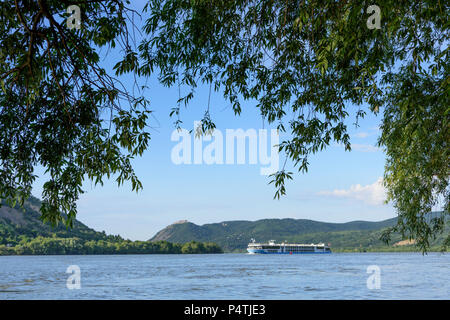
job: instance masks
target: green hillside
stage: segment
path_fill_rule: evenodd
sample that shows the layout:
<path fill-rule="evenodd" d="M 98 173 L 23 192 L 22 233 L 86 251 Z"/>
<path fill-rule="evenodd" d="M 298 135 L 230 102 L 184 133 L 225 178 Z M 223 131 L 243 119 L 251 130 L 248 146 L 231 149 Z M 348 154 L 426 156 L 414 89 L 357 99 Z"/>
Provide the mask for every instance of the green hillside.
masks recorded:
<path fill-rule="evenodd" d="M 175 223 L 158 232 L 150 241 L 171 241 L 183 243 L 190 241 L 211 241 L 216 243 L 227 251 L 244 251 L 252 238 L 260 242 L 275 240 L 279 242 L 285 241 L 299 243 L 316 243 L 321 242 L 330 243 L 334 251 L 357 251 L 386 250 L 414 250 L 415 246 L 387 246 L 380 239 L 381 231 L 385 228 L 395 225 L 397 219 L 394 218 L 378 222 L 356 221 L 345 223 L 330 223 L 301 219 L 267 219 L 255 221 L 227 221 L 219 223 L 207 224 L 200 226 L 190 222 Z M 432 244 L 432 250 L 438 250 L 440 245 L 443 241 L 444 235 L 440 235 Z M 392 237 L 392 244 L 402 240 L 399 234 Z M 448 225 L 445 234 L 449 233 Z M 434 212 L 432 216 L 440 214 Z"/>
<path fill-rule="evenodd" d="M 181 244 L 164 241 L 153 242 L 147 241 L 133 241 L 124 239 L 118 235 L 108 235 L 104 232 L 97 232 L 77 220 L 74 221 L 73 229 L 67 229 L 62 223 L 54 227 L 43 223 L 40 219 L 39 209 L 41 204 L 37 198 L 30 198 L 25 204 L 23 209 L 13 208 L 3 203 L 0 209 L 0 255 L 36 255 L 59 254 L 124 254 L 185 253 L 221 253 L 222 249 L 213 243 L 204 243 L 192 241 Z"/>
<path fill-rule="evenodd" d="M 14 244 L 24 238 L 47 237 L 70 238 L 75 237 L 85 240 L 105 240 L 122 239 L 118 236 L 109 236 L 102 232 L 98 232 L 88 227 L 76 219 L 74 222 L 73 229 L 67 229 L 64 224 L 59 224 L 55 227 L 43 223 L 40 219 L 40 215 L 39 210 L 40 206 L 40 202 L 37 198 L 31 197 L 24 205 L 24 209 L 19 209 L 18 206 L 12 208 L 4 203 L 0 208 L 0 244 Z"/>

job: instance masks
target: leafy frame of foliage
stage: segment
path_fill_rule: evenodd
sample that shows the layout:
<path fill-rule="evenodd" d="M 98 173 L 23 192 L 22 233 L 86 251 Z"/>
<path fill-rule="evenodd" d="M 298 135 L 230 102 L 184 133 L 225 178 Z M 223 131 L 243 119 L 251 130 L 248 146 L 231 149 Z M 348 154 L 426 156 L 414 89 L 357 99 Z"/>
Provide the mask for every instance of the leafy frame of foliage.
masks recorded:
<path fill-rule="evenodd" d="M 92 181 L 102 184 L 105 176 L 117 175 L 117 183 L 131 182 L 134 191 L 143 187 L 135 174 L 130 162 L 133 157 L 141 154 L 148 146 L 150 135 L 145 129 L 149 112 L 147 99 L 129 94 L 120 81 L 108 74 L 100 65 L 99 49 L 120 46 L 124 53 L 124 58 L 115 65 L 116 74 L 134 70 L 138 58 L 133 55 L 130 26 L 134 29 L 133 18 L 136 12 L 126 6 L 131 1 L 113 0 L 7 0 L 0 3 L 2 18 L 0 25 L 1 58 L 0 63 L 0 198 L 14 206 L 17 200 L 21 204 L 30 196 L 32 185 L 36 178 L 34 168 L 40 164 L 50 177 L 43 187 L 42 219 L 55 225 L 64 218 L 61 213 L 67 214 L 66 224 L 72 227 L 76 212 L 76 201 L 82 191 L 82 184 L 86 177 Z M 77 5 L 81 10 L 82 27 L 78 30 L 66 28 L 65 22 L 69 15 L 66 11 L 69 5 Z"/>
<path fill-rule="evenodd" d="M 366 23 L 369 16 L 366 12 L 372 1 L 329 1 L 315 0 L 281 1 L 239 0 L 150 0 L 146 7 L 149 17 L 144 28 L 149 37 L 139 47 L 143 62 L 139 69 L 140 74 L 148 76 L 157 73 L 161 82 L 167 86 L 184 86 L 190 89 L 187 95 L 179 97 L 179 105 L 170 113 L 177 116 L 176 127 L 180 125 L 180 104 L 187 105 L 194 95 L 195 89 L 200 83 L 207 83 L 214 91 L 221 91 L 237 115 L 241 113 L 241 100 L 256 100 L 263 119 L 275 124 L 279 130 L 289 132 L 290 137 L 278 146 L 300 171 L 307 172 L 309 155 L 324 149 L 332 142 L 342 143 L 347 151 L 352 148 L 344 120 L 354 111 L 356 122 L 368 112 L 378 113 L 384 108 L 382 131 L 379 144 L 386 152 L 387 158 L 384 183 L 399 215 L 398 224 L 383 235 L 384 241 L 389 241 L 389 235 L 397 231 L 405 237 L 414 238 L 418 247 L 424 252 L 429 246 L 429 240 L 444 230 L 445 216 L 449 214 L 450 199 L 449 174 L 449 114 L 448 3 L 432 0 L 381 0 L 376 2 L 381 10 L 381 29 L 368 30 Z M 272 176 L 278 198 L 286 193 L 285 182 L 293 177 L 284 167 Z M 208 106 L 201 124 L 204 132 L 215 126 Z M 441 218 L 428 219 L 428 215 L 434 205 L 439 203 L 444 205 Z"/>

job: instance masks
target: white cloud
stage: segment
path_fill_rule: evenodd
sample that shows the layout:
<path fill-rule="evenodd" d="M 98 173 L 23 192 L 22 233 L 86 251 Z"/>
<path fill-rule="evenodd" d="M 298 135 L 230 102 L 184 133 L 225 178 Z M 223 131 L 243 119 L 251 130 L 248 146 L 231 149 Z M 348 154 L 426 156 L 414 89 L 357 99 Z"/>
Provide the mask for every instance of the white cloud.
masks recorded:
<path fill-rule="evenodd" d="M 370 205 L 382 205 L 386 198 L 386 191 L 383 185 L 383 180 L 380 176 L 377 181 L 372 184 L 367 185 L 363 186 L 359 184 L 353 185 L 348 189 L 336 189 L 332 191 L 322 191 L 317 194 L 319 195 L 333 196 L 335 197 L 355 199 L 366 203 Z"/>
<path fill-rule="evenodd" d="M 359 132 L 355 134 L 354 133 L 354 137 L 359 138 L 365 138 L 369 136 L 369 133 L 365 132 Z"/>
<path fill-rule="evenodd" d="M 351 144 L 352 151 L 353 150 L 363 152 L 377 152 L 381 150 L 379 148 L 369 144 Z"/>
<path fill-rule="evenodd" d="M 381 150 L 380 148 L 370 144 L 359 144 L 351 143 L 351 147 L 352 151 L 363 152 L 382 152 L 382 148 Z M 336 143 L 333 145 L 340 148 L 344 148 L 344 145 L 341 143 Z"/>

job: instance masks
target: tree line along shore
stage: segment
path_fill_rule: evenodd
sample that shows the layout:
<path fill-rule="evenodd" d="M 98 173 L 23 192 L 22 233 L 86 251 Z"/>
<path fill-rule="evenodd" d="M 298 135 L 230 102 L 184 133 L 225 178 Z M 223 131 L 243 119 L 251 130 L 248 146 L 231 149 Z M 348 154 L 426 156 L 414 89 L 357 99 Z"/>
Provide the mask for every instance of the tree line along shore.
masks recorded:
<path fill-rule="evenodd" d="M 223 253 L 223 250 L 217 244 L 208 242 L 199 242 L 193 241 L 185 243 L 173 243 L 165 241 L 159 241 L 155 242 L 145 241 L 117 240 L 118 241 L 96 240 L 85 240 L 77 238 L 72 238 L 42 237 L 40 236 L 33 239 L 24 238 L 15 244 L 0 244 L 0 255 L 78 255 L 101 254 L 202 254 Z"/>

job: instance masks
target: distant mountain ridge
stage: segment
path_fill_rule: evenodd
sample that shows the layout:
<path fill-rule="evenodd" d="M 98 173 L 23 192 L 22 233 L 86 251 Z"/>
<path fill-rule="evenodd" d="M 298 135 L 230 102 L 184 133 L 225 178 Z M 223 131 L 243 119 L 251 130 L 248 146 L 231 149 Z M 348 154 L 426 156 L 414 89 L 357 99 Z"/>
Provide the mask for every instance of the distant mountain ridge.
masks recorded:
<path fill-rule="evenodd" d="M 217 223 L 205 224 L 200 226 L 191 222 L 177 223 L 172 224 L 156 233 L 149 241 L 158 241 L 162 240 L 183 243 L 191 241 L 210 241 L 218 244 L 227 251 L 244 251 L 252 238 L 259 242 L 264 242 L 269 240 L 297 242 L 306 243 L 331 242 L 332 246 L 341 248 L 370 247 L 380 247 L 384 245 L 378 237 L 383 229 L 393 226 L 397 223 L 397 217 L 377 222 L 361 221 L 354 221 L 343 223 L 332 223 L 303 219 L 296 219 L 286 218 L 284 219 L 265 219 L 254 221 L 226 221 Z M 391 239 L 395 241 L 401 241 L 400 235 Z"/>
<path fill-rule="evenodd" d="M 322 232 L 351 231 L 372 230 L 376 230 L 392 226 L 396 224 L 397 218 L 389 219 L 377 222 L 355 221 L 344 223 L 334 223 L 322 222 L 306 219 L 296 219 L 286 218 L 284 219 L 265 219 L 254 221 L 226 221 L 218 223 L 205 224 L 200 226 L 190 222 L 172 224 L 158 232 L 150 241 L 157 241 L 162 240 L 180 242 L 187 242 L 193 239 L 197 241 L 201 240 L 225 242 L 233 243 L 232 247 L 246 247 L 251 238 L 261 241 L 273 240 L 304 234 Z"/>

